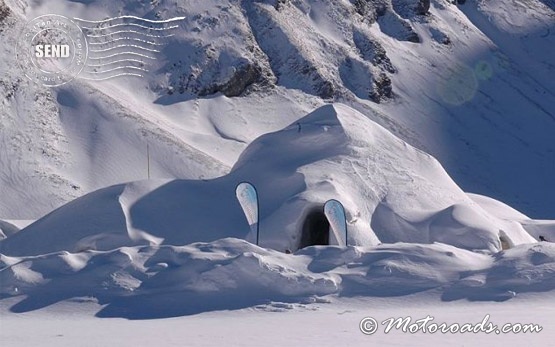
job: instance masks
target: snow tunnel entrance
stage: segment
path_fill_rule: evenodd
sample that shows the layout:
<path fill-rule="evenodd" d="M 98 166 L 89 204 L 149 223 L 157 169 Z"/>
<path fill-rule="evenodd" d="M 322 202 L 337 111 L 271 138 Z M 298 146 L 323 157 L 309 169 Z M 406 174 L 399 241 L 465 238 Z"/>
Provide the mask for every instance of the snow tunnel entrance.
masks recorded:
<path fill-rule="evenodd" d="M 322 210 L 318 209 L 310 212 L 306 217 L 303 225 L 302 232 L 300 247 L 298 248 L 304 248 L 309 246 L 318 245 L 329 245 L 329 234 L 330 226 L 329 222 L 327 218 Z"/>

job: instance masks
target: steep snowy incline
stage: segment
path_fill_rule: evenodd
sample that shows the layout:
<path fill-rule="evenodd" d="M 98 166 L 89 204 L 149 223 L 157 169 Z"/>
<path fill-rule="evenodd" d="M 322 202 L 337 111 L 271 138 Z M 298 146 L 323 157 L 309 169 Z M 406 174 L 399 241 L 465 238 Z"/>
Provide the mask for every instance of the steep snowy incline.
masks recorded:
<path fill-rule="evenodd" d="M 395 114 L 395 118 L 409 128 L 417 130 L 427 150 L 439 160 L 457 183 L 465 190 L 493 197 L 516 207 L 530 216 L 550 216 L 555 206 L 553 174 L 555 167 L 555 143 L 552 139 L 555 125 L 555 77 L 555 70 L 551 62 L 555 56 L 555 12 L 538 1 L 479 1 L 471 0 L 460 6 L 449 5 L 446 1 L 432 1 L 430 16 L 412 23 L 423 44 L 401 43 L 394 40 L 385 40 L 384 47 L 398 72 L 392 76 L 393 89 L 399 96 L 397 102 L 384 105 L 382 109 L 385 114 Z M 519 20 L 518 26 L 504 23 L 506 17 Z M 373 34 L 380 35 L 374 27 Z"/>
<path fill-rule="evenodd" d="M 7 255 L 38 255 L 59 251 L 108 250 L 120 247 L 150 244 L 181 245 L 202 241 L 209 242 L 225 237 L 234 237 L 254 241 L 234 193 L 236 185 L 244 180 L 256 185 L 260 199 L 260 245 L 282 251 L 299 249 L 303 233 L 315 232 L 305 225 L 320 212 L 327 199 L 338 199 L 345 205 L 351 245 L 372 245 L 396 242 L 427 243 L 440 242 L 471 250 L 497 251 L 501 249 L 501 238 L 511 246 L 535 241 L 518 222 L 499 218 L 488 213 L 461 191 L 434 158 L 410 146 L 358 112 L 344 105 L 335 104 L 322 107 L 282 130 L 261 136 L 249 145 L 229 174 L 212 180 L 145 181 L 112 187 L 94 192 L 66 205 L 0 242 L 0 253 Z"/>
<path fill-rule="evenodd" d="M 554 10 L 539 0 L 509 0 L 502 3 L 472 0 L 458 6 L 447 0 L 416 1 L 252 0 L 248 1 L 210 0 L 137 2 L 133 0 L 109 0 L 87 1 L 40 0 L 31 2 L 6 0 L 1 4 L 0 105 L 0 217 L 11 219 L 35 219 L 74 198 L 103 187 L 146 178 L 146 142 L 151 148 L 151 177 L 163 179 L 213 178 L 227 173 L 245 147 L 258 136 L 287 126 L 322 104 L 336 101 L 348 104 L 410 144 L 435 156 L 463 189 L 499 199 L 534 217 L 551 218 L 555 201 L 555 157 L 555 119 L 554 70 L 551 57 L 555 56 Z M 185 17 L 164 45 L 144 78 L 126 78 L 98 81 L 78 80 L 58 88 L 45 89 L 25 79 L 12 53 L 23 22 L 43 13 L 55 13 L 87 20 L 109 19 L 122 13 L 155 20 Z"/>

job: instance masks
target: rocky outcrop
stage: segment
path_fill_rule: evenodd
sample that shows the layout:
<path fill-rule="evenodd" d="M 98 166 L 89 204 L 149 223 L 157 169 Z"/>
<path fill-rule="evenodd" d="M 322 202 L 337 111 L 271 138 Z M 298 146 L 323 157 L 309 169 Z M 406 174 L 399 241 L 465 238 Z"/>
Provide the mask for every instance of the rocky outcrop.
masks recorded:
<path fill-rule="evenodd" d="M 10 15 L 11 17 L 11 11 L 7 5 L 5 4 L 3 0 L 0 0 L 0 31 L 1 33 L 6 25 L 7 27 L 9 20 Z"/>
<path fill-rule="evenodd" d="M 384 73 L 381 73 L 378 77 L 374 79 L 372 89 L 369 95 L 370 99 L 375 102 L 378 103 L 385 100 L 393 97 L 393 92 L 391 79 Z"/>
<path fill-rule="evenodd" d="M 375 22 L 378 16 L 377 10 L 379 6 L 376 6 L 373 1 L 365 0 L 353 0 L 351 1 L 353 4 L 356 12 L 371 23 Z"/>
<path fill-rule="evenodd" d="M 444 45 L 449 45 L 451 44 L 451 40 L 448 35 L 439 29 L 434 28 L 430 28 L 430 31 L 432 35 L 432 39 L 435 41 Z"/>
<path fill-rule="evenodd" d="M 371 62 L 375 66 L 380 67 L 386 71 L 394 74 L 396 70 L 388 56 L 386 51 L 380 43 L 361 31 L 353 31 L 353 41 L 355 45 L 359 51 L 361 57 L 365 60 Z"/>
<path fill-rule="evenodd" d="M 243 59 L 239 59 L 230 66 L 225 66 L 223 62 L 217 60 L 207 63 L 202 66 L 189 66 L 180 61 L 173 66 L 169 83 L 168 94 L 179 93 L 190 93 L 202 96 L 206 96 L 220 92 L 228 97 L 234 97 L 242 95 L 250 88 L 256 86 L 267 86 L 273 84 L 268 79 L 261 66 L 249 60 Z"/>
<path fill-rule="evenodd" d="M 377 22 L 379 23 L 381 31 L 385 34 L 397 40 L 402 41 L 407 41 L 417 43 L 421 42 L 420 38 L 413 28 L 410 22 L 402 17 L 392 9 L 387 8 L 384 13 L 378 16 Z"/>
<path fill-rule="evenodd" d="M 314 56 L 315 52 L 306 48 L 305 37 L 292 29 L 291 23 L 285 23 L 283 19 L 298 16 L 300 12 L 296 7 L 287 6 L 280 12 L 273 8 L 257 3 L 243 2 L 244 9 L 249 25 L 258 47 L 262 52 L 271 70 L 271 74 L 276 77 L 278 85 L 293 89 L 298 89 L 310 94 L 319 96 L 324 99 L 332 99 L 336 92 L 334 81 L 329 75 L 328 71 L 321 66 L 323 62 Z"/>
<path fill-rule="evenodd" d="M 245 92 L 247 88 L 257 82 L 261 81 L 262 77 L 261 68 L 253 63 L 249 62 L 235 68 L 235 71 L 226 82 L 219 84 L 213 84 L 199 91 L 199 95 L 204 96 L 220 92 L 228 97 L 232 97 L 239 96 Z"/>
<path fill-rule="evenodd" d="M 410 18 L 416 15 L 425 15 L 428 13 L 430 6 L 430 0 L 392 0 L 392 6 L 395 12 L 404 18 Z"/>
<path fill-rule="evenodd" d="M 167 93 L 171 94 L 178 93 L 202 97 L 218 93 L 231 97 L 236 97 L 255 91 L 276 86 L 297 90 L 328 100 L 355 94 L 359 98 L 380 102 L 392 96 L 392 83 L 387 74 L 393 74 L 397 72 L 380 41 L 370 31 L 369 24 L 378 21 L 381 32 L 399 41 L 420 42 L 420 38 L 411 25 L 411 21 L 404 18 L 398 13 L 404 11 L 418 14 L 427 13 L 430 1 L 388 0 L 352 0 L 348 3 L 323 0 L 315 7 L 310 1 L 270 0 L 251 0 L 228 6 L 225 11 L 200 12 L 190 16 L 190 25 L 194 33 L 165 48 L 180 59 L 168 67 Z M 322 33 L 320 25 L 336 25 L 350 47 L 341 46 Z M 220 33 L 222 39 L 207 42 L 202 38 L 204 34 L 230 27 Z M 358 56 L 351 55 L 358 50 Z"/>
<path fill-rule="evenodd" d="M 253 2 L 268 4 L 274 7 L 278 11 L 282 9 L 284 5 L 288 3 L 290 1 L 288 0 L 254 0 Z"/>
<path fill-rule="evenodd" d="M 0 96 L 4 96 L 6 100 L 12 99 L 18 91 L 21 81 L 19 78 L 15 80 L 7 79 L 0 79 Z"/>

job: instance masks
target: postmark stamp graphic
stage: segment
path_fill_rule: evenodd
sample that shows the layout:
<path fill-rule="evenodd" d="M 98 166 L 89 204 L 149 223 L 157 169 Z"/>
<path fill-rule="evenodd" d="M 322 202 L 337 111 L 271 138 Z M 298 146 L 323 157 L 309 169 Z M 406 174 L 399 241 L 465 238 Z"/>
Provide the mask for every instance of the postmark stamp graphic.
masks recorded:
<path fill-rule="evenodd" d="M 79 26 L 71 19 L 61 15 L 53 14 L 47 14 L 35 18 L 26 24 L 16 44 L 16 59 L 28 78 L 47 87 L 52 87 L 62 85 L 74 79 L 84 69 L 88 55 L 87 39 Z"/>
<path fill-rule="evenodd" d="M 75 17 L 74 19 L 81 27 L 87 38 L 89 49 L 88 61 L 80 78 L 91 81 L 101 81 L 124 76 L 143 77 L 149 72 L 151 67 L 158 58 L 167 42 L 172 38 L 179 27 L 179 22 L 185 19 L 185 17 L 175 17 L 168 19 L 149 19 L 126 15 L 98 20 L 84 19 Z"/>

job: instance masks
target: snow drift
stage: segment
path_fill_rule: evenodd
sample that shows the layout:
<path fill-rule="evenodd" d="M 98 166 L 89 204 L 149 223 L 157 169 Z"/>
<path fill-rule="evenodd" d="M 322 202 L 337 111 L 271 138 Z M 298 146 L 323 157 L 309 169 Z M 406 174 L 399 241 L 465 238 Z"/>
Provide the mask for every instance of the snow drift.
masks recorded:
<path fill-rule="evenodd" d="M 9 256 L 37 255 L 60 251 L 109 250 L 119 247 L 141 245 L 183 245 L 195 242 L 209 242 L 225 237 L 236 237 L 254 242 L 255 237 L 250 230 L 234 193 L 237 184 L 246 180 L 256 186 L 260 199 L 260 245 L 281 251 L 298 249 L 303 232 L 310 232 L 303 227 L 309 213 L 320 210 L 328 199 L 337 199 L 345 205 L 349 235 L 349 244 L 365 246 L 396 242 L 427 243 L 440 242 L 470 250 L 498 251 L 502 248 L 500 236 L 512 246 L 536 241 L 519 224 L 495 217 L 475 203 L 452 181 L 438 162 L 429 155 L 410 146 L 356 111 L 344 105 L 336 104 L 322 107 L 280 131 L 263 135 L 248 146 L 229 174 L 212 180 L 145 181 L 110 187 L 82 197 L 53 212 L 12 236 L 0 241 L 0 252 Z"/>
<path fill-rule="evenodd" d="M 137 318 L 168 317 L 221 309 L 249 307 L 274 301 L 304 303 L 333 301 L 335 297 L 404 295 L 427 290 L 440 292 L 443 300 L 506 300 L 525 292 L 554 292 L 555 252 L 551 243 L 536 243 L 540 237 L 555 240 L 555 222 L 534 220 L 492 198 L 463 192 L 460 188 L 500 198 L 530 215 L 552 214 L 555 93 L 552 58 L 554 52 L 553 8 L 549 2 L 534 0 L 485 1 L 469 0 L 463 5 L 446 0 L 414 1 L 257 0 L 253 1 L 194 0 L 189 2 L 116 0 L 80 1 L 39 0 L 30 2 L 7 0 L 0 4 L 0 98 L 0 217 L 13 219 L 36 218 L 52 211 L 29 226 L 9 221 L 0 222 L 0 299 L 15 298 L 12 312 L 26 312 L 66 300 L 99 302 L 104 306 L 99 316 Z M 121 9 L 132 15 L 152 19 L 185 16 L 147 76 L 99 82 L 79 80 L 56 89 L 45 89 L 26 80 L 12 55 L 19 28 L 35 15 L 51 12 L 93 20 L 121 15 Z M 327 224 L 321 207 L 329 199 L 337 199 L 345 206 L 350 246 L 313 246 L 299 249 L 304 235 Z M 234 195 L 237 183 L 253 182 L 260 196 L 260 248 Z M 152 177 L 169 179 L 142 181 L 146 176 L 145 148 L 150 145 Z"/>
<path fill-rule="evenodd" d="M 147 246 L 125 247 L 109 251 L 59 252 L 33 257 L 16 257 L 0 256 L 0 297 L 18 297 L 22 299 L 11 307 L 11 312 L 26 312 L 43 308 L 64 300 L 79 302 L 96 301 L 104 306 L 96 315 L 103 317 L 123 317 L 133 319 L 144 319 L 181 316 L 216 310 L 238 309 L 260 305 L 331 302 L 337 297 L 373 296 L 390 297 L 437 289 L 445 300 L 467 299 L 505 301 L 521 293 L 551 291 L 555 289 L 555 247 L 548 243 L 519 246 L 492 256 L 472 252 L 444 244 L 422 245 L 408 244 L 382 245 L 375 247 L 359 247 L 313 246 L 291 255 L 258 247 L 243 240 L 228 238 L 209 243 L 195 243 L 185 246 Z"/>
<path fill-rule="evenodd" d="M 262 135 L 247 147 L 229 174 L 210 180 L 141 181 L 102 189 L 69 203 L 21 230 L 12 230 L 0 243 L 0 299 L 17 298 L 9 309 L 13 312 L 28 312 L 68 300 L 102 304 L 97 316 L 144 319 L 190 315 L 208 311 L 263 306 L 333 302 L 336 298 L 362 296 L 397 296 L 432 290 L 437 291 L 445 301 L 462 299 L 504 301 L 526 292 L 547 292 L 555 290 L 555 246 L 547 242 L 538 243 L 524 228 L 547 231 L 550 222 L 534 221 L 506 205 L 486 197 L 463 193 L 433 157 L 410 146 L 358 112 L 344 105 L 335 104 L 322 107 L 280 131 Z M 331 197 L 339 200 L 345 205 L 350 245 L 311 246 L 299 249 L 310 216 L 323 215 L 322 205 Z M 257 186 L 260 202 L 260 246 L 254 245 L 255 236 L 235 196 L 235 186 L 245 180 Z"/>

